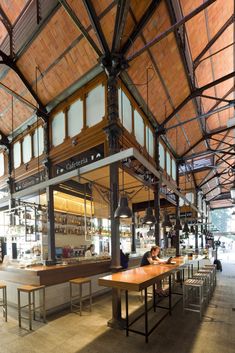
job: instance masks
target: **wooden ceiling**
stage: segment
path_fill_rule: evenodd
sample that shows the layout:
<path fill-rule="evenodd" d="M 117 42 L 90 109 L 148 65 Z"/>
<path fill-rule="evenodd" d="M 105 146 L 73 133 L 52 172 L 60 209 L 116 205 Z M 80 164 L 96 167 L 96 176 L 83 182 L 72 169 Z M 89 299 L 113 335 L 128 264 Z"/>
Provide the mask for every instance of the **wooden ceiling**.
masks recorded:
<path fill-rule="evenodd" d="M 229 205 L 229 190 L 233 182 L 232 167 L 234 163 L 234 131 L 235 121 L 227 122 L 234 118 L 234 18 L 234 0 L 222 0 L 84 0 L 28 0 L 2 0 L 0 6 L 0 130 L 5 136 L 16 135 L 34 119 L 37 110 L 48 111 L 69 94 L 77 89 L 82 82 L 87 82 L 104 69 L 100 64 L 101 58 L 113 57 L 120 58 L 129 66 L 119 74 L 121 78 L 146 113 L 147 89 L 148 82 L 148 105 L 149 117 L 176 158 L 186 165 L 187 173 L 180 176 L 180 185 L 183 191 L 186 179 L 187 188 L 194 187 L 202 189 L 208 201 L 213 200 L 214 206 L 217 198 L 224 196 Z M 213 156 L 213 165 L 206 165 L 200 169 L 194 169 L 194 162 L 208 157 Z"/>

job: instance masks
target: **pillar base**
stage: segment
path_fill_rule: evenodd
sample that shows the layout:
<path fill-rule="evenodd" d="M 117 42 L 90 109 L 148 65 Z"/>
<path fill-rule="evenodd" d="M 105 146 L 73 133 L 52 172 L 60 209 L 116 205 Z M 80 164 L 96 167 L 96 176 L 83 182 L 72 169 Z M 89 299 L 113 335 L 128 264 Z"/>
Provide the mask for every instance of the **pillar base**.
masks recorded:
<path fill-rule="evenodd" d="M 118 320 L 113 318 L 111 319 L 107 322 L 107 326 L 111 328 L 123 330 L 125 329 L 126 323 L 125 319 L 121 318 Z"/>

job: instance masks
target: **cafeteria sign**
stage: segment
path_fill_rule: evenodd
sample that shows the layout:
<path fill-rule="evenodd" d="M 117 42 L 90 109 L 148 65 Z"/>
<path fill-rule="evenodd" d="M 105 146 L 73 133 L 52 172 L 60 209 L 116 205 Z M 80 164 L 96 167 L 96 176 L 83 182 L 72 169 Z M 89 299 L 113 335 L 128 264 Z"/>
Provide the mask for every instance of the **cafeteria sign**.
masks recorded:
<path fill-rule="evenodd" d="M 104 146 L 105 145 L 101 144 L 77 155 L 66 160 L 54 166 L 54 172 L 55 176 L 57 176 L 73 170 L 84 166 L 97 161 L 103 158 L 104 158 Z"/>

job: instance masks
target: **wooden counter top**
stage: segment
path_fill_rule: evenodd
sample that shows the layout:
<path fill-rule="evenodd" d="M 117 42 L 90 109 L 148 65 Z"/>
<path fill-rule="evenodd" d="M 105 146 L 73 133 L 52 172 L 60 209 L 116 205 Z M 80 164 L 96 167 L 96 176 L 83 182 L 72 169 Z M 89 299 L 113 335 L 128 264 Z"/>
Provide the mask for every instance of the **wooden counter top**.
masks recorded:
<path fill-rule="evenodd" d="M 160 280 L 187 263 L 193 263 L 202 260 L 203 258 L 201 255 L 193 258 L 178 257 L 171 260 L 175 262 L 175 264 L 162 264 L 150 265 L 144 266 L 129 270 L 116 273 L 100 278 L 98 283 L 102 286 L 111 287 L 127 290 L 139 291 L 151 285 L 156 282 L 156 278 Z"/>

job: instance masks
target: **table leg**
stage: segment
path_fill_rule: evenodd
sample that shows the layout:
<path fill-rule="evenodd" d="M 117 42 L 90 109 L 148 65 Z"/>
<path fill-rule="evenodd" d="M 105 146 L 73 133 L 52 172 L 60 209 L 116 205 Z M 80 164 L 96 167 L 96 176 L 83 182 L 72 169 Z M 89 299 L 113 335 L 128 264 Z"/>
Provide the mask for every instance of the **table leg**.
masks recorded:
<path fill-rule="evenodd" d="M 172 284 L 171 283 L 171 273 L 169 276 L 169 313 L 171 316 L 172 308 L 172 299 L 171 294 L 172 296 L 171 291 L 172 293 L 171 288 Z"/>
<path fill-rule="evenodd" d="M 145 342 L 148 343 L 148 308 L 147 293 L 147 288 L 145 288 L 144 291 L 145 309 Z"/>
<path fill-rule="evenodd" d="M 126 289 L 125 293 L 126 309 L 126 336 L 129 336 L 129 320 L 128 305 L 128 292 Z"/>
<path fill-rule="evenodd" d="M 156 312 L 156 291 L 155 284 L 153 284 L 153 304 L 154 312 Z"/>

